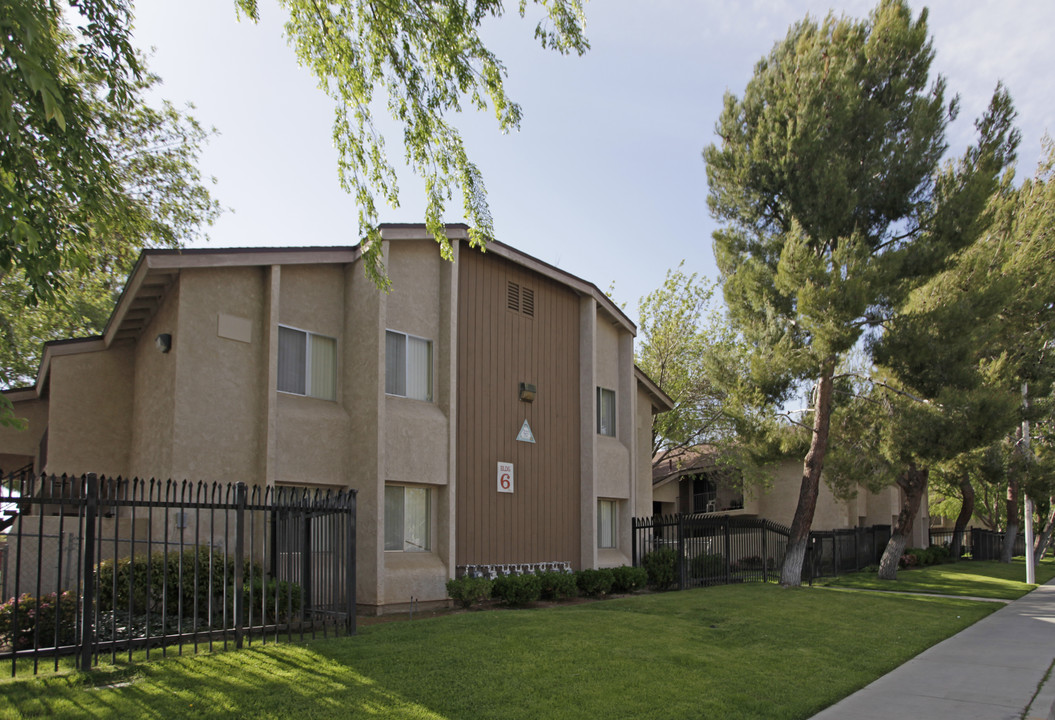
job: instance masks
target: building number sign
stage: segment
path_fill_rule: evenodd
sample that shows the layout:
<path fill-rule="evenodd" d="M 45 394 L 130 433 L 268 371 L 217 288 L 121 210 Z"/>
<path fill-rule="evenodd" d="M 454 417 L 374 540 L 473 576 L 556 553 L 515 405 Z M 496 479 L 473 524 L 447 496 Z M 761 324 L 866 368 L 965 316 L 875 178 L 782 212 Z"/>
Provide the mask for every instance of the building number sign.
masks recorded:
<path fill-rule="evenodd" d="M 513 463 L 505 462 L 498 462 L 497 467 L 497 491 L 501 493 L 514 493 L 514 468 Z"/>

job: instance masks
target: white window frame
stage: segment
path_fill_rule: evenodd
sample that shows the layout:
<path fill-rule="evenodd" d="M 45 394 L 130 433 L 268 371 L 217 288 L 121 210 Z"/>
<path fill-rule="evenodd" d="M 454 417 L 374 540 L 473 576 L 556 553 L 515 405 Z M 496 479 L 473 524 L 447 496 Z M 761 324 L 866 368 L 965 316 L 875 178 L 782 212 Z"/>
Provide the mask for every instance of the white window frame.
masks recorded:
<path fill-rule="evenodd" d="M 383 539 L 385 552 L 430 552 L 432 544 L 432 489 L 426 486 L 410 485 L 395 483 L 386 483 L 384 487 L 384 524 Z M 424 515 L 422 519 L 424 526 L 423 537 L 414 537 L 408 538 L 406 526 L 408 490 L 412 491 L 417 498 L 421 498 L 420 492 L 424 494 Z M 391 524 L 389 490 L 401 490 L 402 506 L 399 510 L 400 536 L 399 547 L 395 547 L 390 536 Z"/>
<path fill-rule="evenodd" d="M 330 401 L 336 401 L 339 374 L 338 369 L 338 359 L 337 338 L 281 323 L 278 325 L 280 337 L 282 329 L 304 334 L 304 392 L 300 393 L 293 390 L 277 387 L 278 392 Z M 332 384 L 333 392 L 332 396 L 319 394 L 318 387 L 319 383 L 313 381 L 312 365 L 312 336 L 332 341 L 333 351 L 333 371 Z M 277 370 L 277 384 L 281 383 L 282 375 L 280 366 Z M 281 338 L 279 344 L 279 363 L 281 363 Z"/>
<path fill-rule="evenodd" d="M 597 409 L 597 434 L 610 437 L 616 437 L 616 394 L 614 390 L 609 389 L 598 386 L 596 395 Z M 609 427 L 604 423 L 605 417 L 605 398 L 610 396 L 610 410 Z"/>
<path fill-rule="evenodd" d="M 430 339 L 391 329 L 386 329 L 386 354 L 389 334 L 402 337 L 404 342 L 403 393 L 390 391 L 388 372 L 388 361 L 387 356 L 385 364 L 386 371 L 385 386 L 385 394 L 395 397 L 401 397 L 428 402 L 432 402 L 435 394 L 434 387 L 434 342 Z M 410 339 L 426 343 L 428 350 L 428 360 L 427 375 L 425 384 L 427 389 L 423 398 L 407 394 L 406 388 L 409 384 L 408 380 L 411 376 L 411 353 L 406 350 L 410 344 Z"/>
<path fill-rule="evenodd" d="M 618 547 L 618 530 L 619 500 L 599 498 L 597 504 L 597 548 L 602 549 L 613 549 Z"/>

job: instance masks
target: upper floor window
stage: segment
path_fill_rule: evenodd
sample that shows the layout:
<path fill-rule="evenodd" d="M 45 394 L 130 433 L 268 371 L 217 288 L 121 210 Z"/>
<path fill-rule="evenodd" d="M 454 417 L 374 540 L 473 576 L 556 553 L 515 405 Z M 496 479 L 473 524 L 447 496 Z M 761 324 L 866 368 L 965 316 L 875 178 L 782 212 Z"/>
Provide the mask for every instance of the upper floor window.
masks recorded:
<path fill-rule="evenodd" d="M 614 390 L 597 387 L 597 430 L 598 434 L 614 437 L 616 435 L 615 394 Z"/>
<path fill-rule="evenodd" d="M 386 365 L 385 388 L 386 394 L 431 402 L 433 398 L 432 367 L 432 341 L 420 338 L 396 331 L 388 330 L 386 334 Z"/>
<path fill-rule="evenodd" d="M 282 392 L 308 396 L 328 400 L 336 400 L 336 339 L 280 325 L 278 329 L 278 378 L 277 389 Z"/>

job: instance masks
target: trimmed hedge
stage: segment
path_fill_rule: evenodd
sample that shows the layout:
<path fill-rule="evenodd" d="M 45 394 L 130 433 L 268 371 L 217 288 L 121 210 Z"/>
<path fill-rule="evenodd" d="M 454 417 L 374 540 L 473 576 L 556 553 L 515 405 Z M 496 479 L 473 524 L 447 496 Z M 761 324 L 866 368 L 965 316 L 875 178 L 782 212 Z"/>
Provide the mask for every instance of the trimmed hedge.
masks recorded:
<path fill-rule="evenodd" d="M 614 575 L 611 569 L 585 569 L 577 572 L 575 576 L 577 585 L 579 589 L 584 595 L 591 596 L 603 596 L 609 593 L 614 583 Z"/>
<path fill-rule="evenodd" d="M 612 569 L 613 579 L 612 591 L 618 593 L 632 593 L 645 587 L 648 581 L 648 576 L 647 571 L 642 567 L 623 566 Z"/>
<path fill-rule="evenodd" d="M 495 598 L 508 605 L 522 605 L 539 600 L 541 596 L 541 583 L 539 577 L 534 574 L 525 574 L 523 575 L 514 575 L 500 576 L 493 581 L 492 593 Z"/>
<path fill-rule="evenodd" d="M 468 608 L 475 604 L 481 603 L 491 598 L 493 583 L 488 577 L 464 577 L 448 580 L 446 586 L 448 596 L 454 600 L 464 608 Z"/>
<path fill-rule="evenodd" d="M 575 597 L 578 593 L 578 588 L 575 574 L 555 571 L 536 572 L 539 579 L 541 588 L 541 598 L 547 600 L 562 600 Z"/>

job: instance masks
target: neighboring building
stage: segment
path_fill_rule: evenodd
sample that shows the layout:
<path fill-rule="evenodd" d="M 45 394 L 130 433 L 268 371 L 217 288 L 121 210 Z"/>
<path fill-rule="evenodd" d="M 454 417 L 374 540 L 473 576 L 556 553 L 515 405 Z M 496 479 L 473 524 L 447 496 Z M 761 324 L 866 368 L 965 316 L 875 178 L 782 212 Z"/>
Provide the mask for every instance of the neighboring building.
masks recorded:
<path fill-rule="evenodd" d="M 25 433 L 0 428 L 0 467 L 8 471 L 33 462 L 36 472 L 217 480 L 358 490 L 357 600 L 373 608 L 445 599 L 445 582 L 466 565 L 564 562 L 577 569 L 630 564 L 631 518 L 651 513 L 651 414 L 671 408 L 669 399 L 633 364 L 634 323 L 594 285 L 494 241 L 483 252 L 468 247 L 465 226 L 448 226 L 455 262 L 443 261 L 437 243 L 420 225 L 385 225 L 381 230 L 392 293 L 381 293 L 363 274 L 360 247 L 325 248 L 152 250 L 143 252 L 101 337 L 47 343 L 35 387 L 6 392 L 30 427 Z M 509 492 L 501 487 L 500 462 L 512 464 Z"/>
<path fill-rule="evenodd" d="M 763 518 L 786 526 L 791 525 L 798 499 L 802 475 L 802 460 L 790 458 L 777 466 L 769 483 L 764 487 L 742 487 L 739 478 L 731 477 L 732 470 L 716 465 L 714 451 L 697 449 L 673 455 L 653 469 L 653 514 L 700 513 Z M 830 530 L 878 525 L 895 525 L 901 506 L 902 490 L 892 485 L 878 493 L 871 493 L 861 486 L 855 498 L 847 500 L 837 499 L 826 482 L 821 481 L 812 530 Z M 929 547 L 929 523 L 927 498 L 923 498 L 920 509 L 913 526 L 909 547 Z"/>

